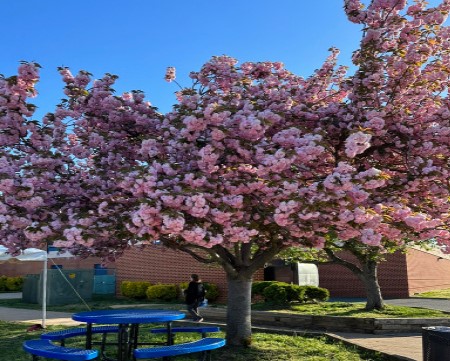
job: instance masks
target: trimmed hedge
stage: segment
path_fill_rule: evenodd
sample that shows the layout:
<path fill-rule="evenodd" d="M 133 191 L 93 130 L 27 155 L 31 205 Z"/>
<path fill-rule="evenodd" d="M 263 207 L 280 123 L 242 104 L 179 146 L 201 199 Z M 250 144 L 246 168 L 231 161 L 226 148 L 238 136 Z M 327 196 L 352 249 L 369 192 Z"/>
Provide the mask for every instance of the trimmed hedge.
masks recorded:
<path fill-rule="evenodd" d="M 257 296 L 263 296 L 265 301 L 275 304 L 285 304 L 291 302 L 309 302 L 313 301 L 315 302 L 328 300 L 330 295 L 328 290 L 326 289 L 314 286 L 300 286 L 277 281 L 257 281 L 252 284 L 252 297 Z"/>
<path fill-rule="evenodd" d="M 146 298 L 146 292 L 149 286 L 151 286 L 151 283 L 146 281 L 123 281 L 120 288 L 121 290 L 121 294 L 125 297 L 138 299 L 142 299 Z"/>
<path fill-rule="evenodd" d="M 330 298 L 330 294 L 329 290 L 324 288 L 312 286 L 302 286 L 300 287 L 304 288 L 304 293 L 306 301 L 315 301 L 322 302 L 326 301 Z"/>
<path fill-rule="evenodd" d="M 270 285 L 279 283 L 281 282 L 275 281 L 256 281 L 252 283 L 252 288 L 251 293 L 252 291 L 252 296 L 257 296 L 255 295 L 263 296 L 264 289 Z"/>
<path fill-rule="evenodd" d="M 155 300 L 170 301 L 174 301 L 178 299 L 178 294 L 179 294 L 177 285 L 173 284 L 156 284 L 158 285 L 153 285 L 147 288 L 146 295 L 148 300 L 155 301 Z"/>
<path fill-rule="evenodd" d="M 153 285 L 149 282 L 145 281 L 122 281 L 120 288 L 122 296 L 135 299 L 142 299 L 168 301 L 173 301 L 182 298 L 182 294 L 181 289 L 185 289 L 188 287 L 188 283 L 181 283 L 180 285 L 172 284 L 161 284 Z M 213 283 L 209 283 L 205 282 L 204 285 L 206 292 L 206 297 L 210 303 L 218 298 L 220 293 L 217 285 Z M 1 286 L 1 277 L 0 279 L 0 288 Z"/>
<path fill-rule="evenodd" d="M 19 276 L 16 277 L 0 276 L 0 291 L 3 292 L 17 292 L 22 291 L 24 280 L 24 278 Z"/>
<path fill-rule="evenodd" d="M 271 302 L 275 304 L 283 304 L 295 301 L 298 302 L 304 302 L 305 298 L 305 290 L 301 286 L 284 283 L 277 283 L 269 286 L 265 288 L 263 292 L 263 296 L 265 297 L 266 301 Z"/>

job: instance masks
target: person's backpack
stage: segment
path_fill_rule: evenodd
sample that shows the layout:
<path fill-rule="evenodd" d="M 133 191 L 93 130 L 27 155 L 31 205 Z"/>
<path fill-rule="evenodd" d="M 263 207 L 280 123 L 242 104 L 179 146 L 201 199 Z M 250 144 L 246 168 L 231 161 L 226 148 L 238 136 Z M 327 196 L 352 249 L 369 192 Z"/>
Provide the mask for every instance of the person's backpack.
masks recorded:
<path fill-rule="evenodd" d="M 199 284 L 198 291 L 198 295 L 197 300 L 201 303 L 205 300 L 205 296 L 206 292 L 205 287 L 204 288 L 203 284 Z"/>

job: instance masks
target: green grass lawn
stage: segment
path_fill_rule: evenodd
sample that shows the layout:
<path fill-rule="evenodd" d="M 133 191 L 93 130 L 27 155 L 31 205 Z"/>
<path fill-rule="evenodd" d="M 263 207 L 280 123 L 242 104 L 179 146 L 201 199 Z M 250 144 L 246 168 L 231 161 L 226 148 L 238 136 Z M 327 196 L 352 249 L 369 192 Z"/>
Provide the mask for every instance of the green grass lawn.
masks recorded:
<path fill-rule="evenodd" d="M 418 294 L 415 294 L 414 297 L 433 298 L 450 299 L 450 289 L 444 289 L 440 290 L 430 291 Z"/>
<path fill-rule="evenodd" d="M 361 302 L 324 302 L 325 303 L 292 304 L 289 306 L 276 306 L 265 303 L 259 303 L 252 306 L 253 310 L 259 310 L 285 312 L 308 315 L 335 316 L 342 316 L 366 318 L 443 318 L 450 317 L 450 314 L 440 311 L 421 308 L 389 305 L 382 311 L 369 311 L 364 310 L 365 303 Z M 161 303 L 153 303 L 143 300 L 113 299 L 94 300 L 86 302 L 92 310 L 99 309 L 106 309 L 113 305 L 145 305 L 145 308 L 161 308 Z M 37 304 L 24 303 L 19 299 L 11 299 L 7 300 L 0 300 L 0 307 L 8 307 L 34 309 L 39 309 L 42 307 Z M 81 304 L 77 304 L 58 306 L 48 306 L 46 310 L 74 313 L 88 310 L 85 305 Z M 180 309 L 185 310 L 185 305 L 177 303 L 164 303 L 164 308 Z"/>
<path fill-rule="evenodd" d="M 356 360 L 379 361 L 387 359 L 381 353 L 362 351 L 354 347 L 342 344 L 326 337 L 309 337 L 305 335 L 293 336 L 259 333 L 254 333 L 252 346 L 246 349 L 227 347 L 214 351 L 213 359 L 217 361 L 271 361 L 275 360 L 336 361 L 352 361 Z M 378 311 L 366 312 L 364 308 L 365 303 L 357 302 L 353 303 L 343 302 L 326 302 L 318 304 L 294 304 L 283 307 L 276 307 L 261 303 L 253 305 L 253 309 L 311 315 L 347 316 L 358 317 L 449 317 L 446 313 L 426 309 L 397 306 L 389 306 L 382 312 Z M 19 361 L 29 361 L 30 357 L 21 348 L 22 342 L 26 339 L 38 338 L 42 331 L 26 332 L 27 324 L 0 322 L 0 349 L 2 353 L 1 359 Z M 144 305 L 149 308 L 161 308 L 161 303 L 157 304 L 144 301 L 136 301 L 112 298 L 110 299 L 93 300 L 88 302 L 91 309 L 104 309 L 114 305 Z M 40 305 L 24 303 L 19 299 L 0 300 L 0 306 L 8 307 L 41 309 Z M 48 311 L 60 311 L 72 313 L 86 310 L 86 306 L 82 304 L 54 306 L 48 306 Z M 184 309 L 184 304 L 165 303 L 164 308 Z M 181 334 L 176 337 L 178 342 L 186 342 L 195 338 Z M 155 337 L 162 337 L 145 332 L 145 326 L 140 335 L 145 335 L 154 341 Z M 69 345 L 83 347 L 82 339 L 78 339 L 78 344 L 73 339 Z M 176 358 L 180 361 L 196 360 L 195 356 Z M 49 326 L 47 330 L 54 330 L 64 328 L 59 326 Z M 220 336 L 224 337 L 223 332 Z"/>
<path fill-rule="evenodd" d="M 213 351 L 213 360 L 218 361 L 292 361 L 300 360 L 305 361 L 357 361 L 361 360 L 372 361 L 380 361 L 384 360 L 383 356 L 379 353 L 363 351 L 331 340 L 325 337 L 290 336 L 262 333 L 254 333 L 252 346 L 245 348 L 226 347 Z M 0 347 L 2 360 L 28 361 L 32 358 L 21 349 L 23 340 L 38 338 L 43 331 L 26 332 L 27 325 L 0 321 Z M 152 335 L 148 332 L 148 328 L 143 327 L 139 334 L 146 339 L 154 341 L 159 337 L 162 341 L 165 336 Z M 83 347 L 83 338 L 76 338 L 67 342 L 67 346 Z M 180 334 L 176 338 L 176 342 L 183 342 L 194 340 L 195 336 L 188 336 Z M 196 354 L 184 357 L 176 357 L 177 361 L 197 360 Z M 64 327 L 49 326 L 48 330 L 62 329 Z M 109 349 L 109 354 L 113 354 L 113 349 Z M 218 337 L 225 337 L 222 332 Z"/>
<path fill-rule="evenodd" d="M 358 302 L 351 303 L 349 302 L 323 302 L 325 303 L 311 304 L 292 304 L 287 307 L 275 307 L 263 303 L 254 305 L 252 309 L 292 313 L 308 315 L 335 316 L 341 316 L 365 318 L 443 318 L 450 317 L 448 313 L 435 310 L 421 308 L 401 306 L 391 305 L 387 305 L 385 309 L 381 311 L 366 311 L 364 308 L 366 303 Z"/>

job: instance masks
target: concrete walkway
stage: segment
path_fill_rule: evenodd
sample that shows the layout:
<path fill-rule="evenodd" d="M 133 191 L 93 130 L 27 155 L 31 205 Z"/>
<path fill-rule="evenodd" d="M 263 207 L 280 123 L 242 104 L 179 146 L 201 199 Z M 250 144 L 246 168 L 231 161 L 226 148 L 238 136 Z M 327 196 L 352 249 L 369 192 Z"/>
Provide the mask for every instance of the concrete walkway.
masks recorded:
<path fill-rule="evenodd" d="M 0 320 L 2 321 L 21 322 L 33 324 L 42 324 L 43 320 L 43 310 L 20 309 L 5 307 L 0 307 Z M 64 325 L 71 326 L 78 325 L 81 323 L 76 322 L 71 319 L 71 314 L 62 312 L 56 312 L 46 311 L 46 325 Z M 22 293 L 0 293 L 0 299 L 22 299 Z"/>
<path fill-rule="evenodd" d="M 391 356 L 394 359 L 408 361 L 422 361 L 422 339 L 421 334 L 386 334 L 380 335 L 353 333 L 334 332 L 326 334 L 331 337 L 346 343 L 356 345 L 363 348 L 378 351 Z M 42 324 L 42 311 L 38 310 L 20 309 L 0 307 L 0 320 L 5 321 L 11 321 L 38 324 Z M 448 300 L 424 299 L 404 299 L 402 300 L 386 300 L 387 304 L 440 309 L 444 311 L 450 311 L 450 303 Z M 71 319 L 71 314 L 62 312 L 47 312 L 46 324 L 51 325 L 55 324 L 72 326 L 80 324 Z M 14 294 L 0 294 L 0 298 L 20 298 L 20 294 L 12 295 Z"/>
<path fill-rule="evenodd" d="M 446 299 L 442 299 L 420 298 L 411 298 L 407 299 L 388 299 L 384 301 L 389 305 L 405 306 L 412 307 L 418 307 L 432 309 L 441 311 L 446 312 L 450 312 L 450 300 Z"/>
<path fill-rule="evenodd" d="M 333 333 L 327 333 L 328 336 L 348 344 L 353 344 L 365 349 L 378 351 L 382 353 L 390 356 L 394 359 L 408 361 L 423 361 L 422 344 L 422 338 L 421 334 L 388 334 L 378 335 L 354 333 L 335 332 Z"/>

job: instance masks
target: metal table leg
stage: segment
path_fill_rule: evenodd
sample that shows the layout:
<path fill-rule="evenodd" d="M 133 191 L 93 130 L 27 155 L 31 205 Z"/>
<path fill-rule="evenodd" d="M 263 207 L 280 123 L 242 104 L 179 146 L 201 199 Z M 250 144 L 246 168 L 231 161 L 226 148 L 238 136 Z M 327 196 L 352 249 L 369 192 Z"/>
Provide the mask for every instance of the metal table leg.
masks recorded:
<path fill-rule="evenodd" d="M 139 326 L 139 324 L 132 324 L 130 328 L 130 332 L 128 346 L 128 351 L 127 355 L 128 359 L 136 360 L 135 359 L 133 354 L 134 348 L 135 350 L 138 346 Z"/>
<path fill-rule="evenodd" d="M 128 324 L 119 324 L 118 337 L 118 355 L 117 360 L 120 361 L 128 361 L 127 353 L 129 336 L 128 333 Z"/>
<path fill-rule="evenodd" d="M 87 323 L 86 332 L 86 349 L 92 349 L 92 323 Z"/>

